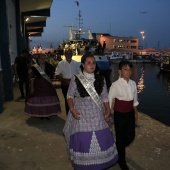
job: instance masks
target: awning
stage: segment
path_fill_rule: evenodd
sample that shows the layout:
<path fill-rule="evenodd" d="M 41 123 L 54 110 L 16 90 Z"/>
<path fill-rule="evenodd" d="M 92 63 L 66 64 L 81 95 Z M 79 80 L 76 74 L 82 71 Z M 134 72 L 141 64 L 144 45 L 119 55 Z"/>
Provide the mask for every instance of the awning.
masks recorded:
<path fill-rule="evenodd" d="M 47 17 L 50 17 L 50 10 L 53 0 L 20 0 L 20 11 L 22 19 L 22 23 L 21 21 L 23 28 L 21 29 L 25 29 L 25 34 L 27 34 L 29 36 L 41 36 L 41 34 L 43 31 L 43 27 L 47 26 L 46 25 L 46 21 Z"/>

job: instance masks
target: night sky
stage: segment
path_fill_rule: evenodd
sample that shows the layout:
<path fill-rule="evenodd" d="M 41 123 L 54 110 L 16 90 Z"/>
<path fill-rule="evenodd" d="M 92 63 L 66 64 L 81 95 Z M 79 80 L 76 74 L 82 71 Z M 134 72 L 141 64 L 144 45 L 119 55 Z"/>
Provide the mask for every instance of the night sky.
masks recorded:
<path fill-rule="evenodd" d="M 51 16 L 47 18 L 46 25 L 42 34 L 42 37 L 32 37 L 31 46 L 36 46 L 41 44 L 42 47 L 49 47 L 51 43 L 55 48 L 64 40 L 68 39 L 68 28 L 63 26 L 78 26 L 78 14 L 80 9 L 83 20 L 83 29 L 89 29 L 93 32 L 100 33 L 108 33 L 114 36 L 131 36 L 139 38 L 139 45 L 143 44 L 142 36 L 140 32 L 144 30 L 144 37 L 145 35 L 144 43 L 145 47 L 162 48 L 170 48 L 170 0 L 79 0 L 79 7 L 74 0 L 53 0 L 51 8 Z"/>

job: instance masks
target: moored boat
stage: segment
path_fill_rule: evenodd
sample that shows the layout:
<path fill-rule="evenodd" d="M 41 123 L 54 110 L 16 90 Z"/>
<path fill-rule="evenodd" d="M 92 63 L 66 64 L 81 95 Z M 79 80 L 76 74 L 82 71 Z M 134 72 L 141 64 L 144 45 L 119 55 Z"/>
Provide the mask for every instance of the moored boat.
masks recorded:
<path fill-rule="evenodd" d="M 160 66 L 160 70 L 163 71 L 170 72 L 170 56 L 164 56 L 162 62 Z"/>
<path fill-rule="evenodd" d="M 73 26 L 67 26 L 69 29 L 69 39 L 63 42 L 61 45 L 63 47 L 63 51 L 64 50 L 68 48 L 72 49 L 73 55 L 72 59 L 76 61 L 80 64 L 81 64 L 81 57 L 86 53 L 93 53 L 98 67 L 99 73 L 104 76 L 106 80 L 107 86 L 109 88 L 111 84 L 110 79 L 111 70 L 109 62 L 107 58 L 104 54 L 103 51 L 102 46 L 98 40 L 93 37 L 91 32 L 90 29 L 84 30 L 81 29 L 79 24 L 79 28 L 77 29 L 73 29 Z M 80 23 L 81 17 L 80 10 L 78 15 L 79 19 L 79 23 Z"/>
<path fill-rule="evenodd" d="M 133 63 L 155 63 L 155 61 L 152 61 L 148 59 L 129 59 L 127 60 Z"/>
<path fill-rule="evenodd" d="M 120 54 L 122 53 L 114 52 L 116 51 L 112 52 L 111 54 L 107 54 L 107 57 L 110 62 L 114 62 L 115 63 L 119 62 L 125 58 Z"/>

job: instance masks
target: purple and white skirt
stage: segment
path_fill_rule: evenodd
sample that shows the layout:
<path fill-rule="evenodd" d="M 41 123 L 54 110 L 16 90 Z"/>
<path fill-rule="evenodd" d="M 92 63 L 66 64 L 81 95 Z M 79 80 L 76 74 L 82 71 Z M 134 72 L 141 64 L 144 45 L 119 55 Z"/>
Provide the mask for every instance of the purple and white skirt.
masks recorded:
<path fill-rule="evenodd" d="M 96 131 L 88 132 L 78 132 L 70 136 L 69 152 L 72 163 L 75 170 L 102 170 L 108 168 L 112 166 L 116 163 L 118 159 L 118 155 L 115 143 L 111 132 L 109 128 L 104 129 Z"/>

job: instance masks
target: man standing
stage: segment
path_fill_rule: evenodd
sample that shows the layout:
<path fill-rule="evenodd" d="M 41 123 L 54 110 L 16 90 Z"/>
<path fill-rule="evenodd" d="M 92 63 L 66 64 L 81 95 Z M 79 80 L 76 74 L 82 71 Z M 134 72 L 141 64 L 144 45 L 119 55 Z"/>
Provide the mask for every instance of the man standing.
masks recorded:
<path fill-rule="evenodd" d="M 102 51 L 103 55 L 106 47 L 106 43 L 104 39 L 103 44 Z"/>
<path fill-rule="evenodd" d="M 23 50 L 21 55 L 17 57 L 16 56 L 14 67 L 15 78 L 18 80 L 19 80 L 19 87 L 21 95 L 21 96 L 18 98 L 23 99 L 27 96 L 29 88 L 29 74 L 28 72 L 31 61 L 31 60 L 28 59 L 29 52 L 27 51 L 29 50 Z M 24 90 L 24 83 L 25 85 L 25 93 Z"/>
<path fill-rule="evenodd" d="M 65 101 L 66 114 L 68 114 L 69 108 L 67 102 L 67 93 L 70 81 L 73 75 L 75 75 L 79 73 L 80 69 L 79 65 L 76 61 L 72 60 L 72 50 L 70 49 L 66 49 L 65 52 L 65 59 L 59 62 L 56 68 L 55 73 L 56 78 L 60 80 L 61 82 L 61 87 L 62 91 Z"/>

